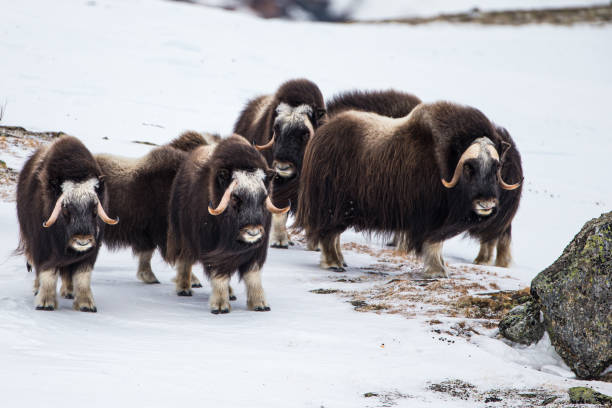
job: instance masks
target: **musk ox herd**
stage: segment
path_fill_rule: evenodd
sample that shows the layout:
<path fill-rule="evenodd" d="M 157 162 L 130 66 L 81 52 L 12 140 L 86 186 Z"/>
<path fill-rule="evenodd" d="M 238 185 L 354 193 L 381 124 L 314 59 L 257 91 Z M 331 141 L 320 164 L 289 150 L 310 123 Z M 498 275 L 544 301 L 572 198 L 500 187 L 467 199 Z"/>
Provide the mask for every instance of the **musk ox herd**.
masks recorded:
<path fill-rule="evenodd" d="M 176 294 L 192 297 L 192 289 L 203 286 L 191 269 L 200 263 L 211 283 L 210 309 L 213 314 L 228 313 L 235 298 L 229 279 L 236 272 L 246 285 L 248 310 L 270 311 L 260 277 L 269 247 L 286 248 L 293 244 L 287 231 L 288 214 L 294 214 L 294 228 L 305 232 L 308 250 L 321 250 L 320 268 L 343 272 L 347 266 L 341 250 L 340 235 L 348 228 L 389 238 L 402 249 L 423 257 L 425 277 L 449 277 L 442 253 L 443 241 L 463 233 L 480 241 L 480 251 L 474 262 L 485 265 L 495 260 L 496 266 L 507 267 L 511 261 L 511 227 L 521 196 L 523 175 L 519 151 L 507 130 L 491 122 L 479 109 L 450 102 L 424 103 L 412 94 L 396 91 L 351 91 L 337 95 L 326 102 L 318 86 L 309 80 L 299 79 L 283 83 L 274 94 L 260 96 L 249 101 L 236 122 L 232 136 L 211 140 L 190 131 L 136 159 L 106 154 L 92 155 L 77 138 L 65 136 L 37 150 L 24 164 L 17 185 L 17 209 L 20 232 L 19 252 L 26 256 L 28 270 L 35 268 L 35 307 L 39 310 L 57 309 L 57 280 L 61 276 L 60 296 L 74 300 L 73 308 L 86 312 L 97 312 L 91 288 L 91 274 L 102 243 L 111 249 L 130 248 L 138 259 L 137 278 L 146 283 L 159 283 L 150 265 L 156 249 L 165 261 L 176 267 Z"/>

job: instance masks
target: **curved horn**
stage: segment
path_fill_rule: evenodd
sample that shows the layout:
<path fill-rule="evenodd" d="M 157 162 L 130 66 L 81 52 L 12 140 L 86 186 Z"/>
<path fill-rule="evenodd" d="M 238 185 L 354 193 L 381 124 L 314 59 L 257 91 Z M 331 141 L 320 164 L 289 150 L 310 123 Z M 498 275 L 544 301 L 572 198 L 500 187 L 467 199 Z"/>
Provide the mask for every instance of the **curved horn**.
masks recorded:
<path fill-rule="evenodd" d="M 212 208 L 211 202 L 208 207 L 208 211 L 211 215 L 215 216 L 219 215 L 224 212 L 229 204 L 230 199 L 232 191 L 233 191 L 237 184 L 237 180 L 233 180 L 224 193 L 217 208 Z"/>
<path fill-rule="evenodd" d="M 272 147 L 275 141 L 275 133 L 273 133 L 272 137 L 269 142 L 263 145 L 255 145 L 255 148 L 259 151 L 263 151 L 268 149 Z"/>
<path fill-rule="evenodd" d="M 276 207 L 272 202 L 269 195 L 267 197 L 265 203 L 266 207 L 271 213 L 276 214 L 284 214 L 286 213 L 290 210 L 291 206 L 289 202 L 289 206 L 282 208 L 283 209 Z"/>
<path fill-rule="evenodd" d="M 498 171 L 497 175 L 500 186 L 505 190 L 515 190 L 521 185 L 521 181 L 515 184 L 507 184 L 503 179 L 501 173 L 501 167 L 504 163 L 506 155 L 512 146 L 511 144 L 505 141 L 502 141 L 502 145 L 504 149 L 500 161 L 500 168 Z"/>
<path fill-rule="evenodd" d="M 515 184 L 507 184 L 503 179 L 501 173 L 501 168 L 500 168 L 497 173 L 498 181 L 501 187 L 505 190 L 514 190 L 518 188 L 521 184 L 520 182 Z"/>
<path fill-rule="evenodd" d="M 463 165 L 466 160 L 478 157 L 482 146 L 478 143 L 474 143 L 468 147 L 461 156 L 458 162 L 453 175 L 452 180 L 448 181 L 441 179 L 443 185 L 447 188 L 453 188 L 458 182 L 460 178 L 462 173 L 462 169 Z"/>
<path fill-rule="evenodd" d="M 106 213 L 101 204 L 99 200 L 97 206 L 97 213 L 100 218 L 101 218 L 104 223 L 111 225 L 115 225 L 119 222 L 119 218 L 115 219 L 110 218 Z"/>
<path fill-rule="evenodd" d="M 48 220 L 42 223 L 44 228 L 48 228 L 52 226 L 56 221 L 58 217 L 61 210 L 63 198 L 64 198 L 64 194 L 62 193 L 59 197 L 56 202 L 53 210 Z"/>

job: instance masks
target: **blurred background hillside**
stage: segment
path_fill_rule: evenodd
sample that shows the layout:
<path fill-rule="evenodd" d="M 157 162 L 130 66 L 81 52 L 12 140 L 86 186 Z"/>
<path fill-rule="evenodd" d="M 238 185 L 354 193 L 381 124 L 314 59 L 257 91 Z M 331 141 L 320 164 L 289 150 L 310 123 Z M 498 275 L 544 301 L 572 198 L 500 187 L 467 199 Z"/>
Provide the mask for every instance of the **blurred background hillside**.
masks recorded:
<path fill-rule="evenodd" d="M 353 21 L 434 17 L 443 14 L 470 14 L 495 11 L 557 9 L 574 8 L 609 7 L 612 3 L 606 0 L 251 0 L 250 0 L 171 0 L 251 13 L 264 18 L 278 18 L 302 20 L 327 21 Z"/>

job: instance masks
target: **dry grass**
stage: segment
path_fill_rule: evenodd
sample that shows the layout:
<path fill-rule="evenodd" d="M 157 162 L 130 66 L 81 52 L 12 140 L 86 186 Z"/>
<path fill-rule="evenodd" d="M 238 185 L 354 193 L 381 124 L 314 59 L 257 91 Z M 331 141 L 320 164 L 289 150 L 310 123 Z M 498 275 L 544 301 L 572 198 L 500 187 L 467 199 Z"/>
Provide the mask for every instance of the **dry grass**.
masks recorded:
<path fill-rule="evenodd" d="M 376 259 L 376 263 L 358 270 L 358 274 L 351 273 L 329 276 L 334 282 L 347 284 L 345 289 L 319 289 L 314 293 L 334 293 L 346 298 L 353 306 L 356 311 L 365 312 L 397 314 L 407 318 L 428 317 L 427 323 L 432 327 L 453 320 L 452 324 L 445 329 L 432 328 L 432 332 L 444 335 L 458 336 L 468 338 L 484 329 L 496 327 L 499 320 L 513 307 L 527 300 L 529 296 L 529 288 L 516 291 L 503 291 L 495 280 L 506 279 L 499 277 L 497 273 L 485 267 L 473 265 L 450 266 L 451 279 L 423 279 L 421 261 L 413 255 L 404 253 L 393 249 L 381 249 L 366 245 L 351 242 L 342 244 L 343 250 L 366 254 Z M 300 236 L 296 235 L 293 239 L 299 241 Z M 350 284 L 362 284 L 357 288 Z M 457 323 L 456 319 L 465 319 Z"/>
<path fill-rule="evenodd" d="M 57 132 L 31 132 L 21 127 L 5 126 L 0 126 L 0 153 L 4 156 L 8 155 L 16 157 L 24 157 L 29 155 L 35 150 L 63 133 Z M 15 191 L 18 178 L 18 171 L 8 166 L 4 161 L 0 160 L 0 200 L 5 201 L 15 201 Z"/>

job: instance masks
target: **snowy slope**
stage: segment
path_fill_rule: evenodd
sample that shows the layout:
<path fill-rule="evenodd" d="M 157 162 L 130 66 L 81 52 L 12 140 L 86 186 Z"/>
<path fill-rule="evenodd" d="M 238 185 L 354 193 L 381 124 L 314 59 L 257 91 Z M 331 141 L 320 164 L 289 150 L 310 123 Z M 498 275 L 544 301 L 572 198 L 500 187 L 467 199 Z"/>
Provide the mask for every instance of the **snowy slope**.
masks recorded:
<path fill-rule="evenodd" d="M 0 28 L 0 104 L 7 102 L 3 124 L 18 125 L 34 130 L 61 130 L 81 137 L 92 151 L 138 156 L 149 150 L 133 140 L 164 143 L 186 128 L 229 133 L 240 109 L 249 97 L 274 90 L 285 79 L 302 76 L 315 80 L 326 96 L 353 87 L 373 89 L 391 87 L 413 92 L 428 102 L 444 98 L 476 106 L 512 133 L 523 155 L 527 189 L 513 229 L 516 266 L 508 271 L 518 288 L 553 261 L 584 222 L 610 209 L 612 202 L 609 130 L 612 126 L 609 109 L 612 27 L 495 27 L 432 25 L 416 27 L 395 26 L 346 26 L 268 21 L 207 8 L 157 1 L 0 0 L 4 23 Z M 222 407 L 286 406 L 339 407 L 375 406 L 377 402 L 363 397 L 366 392 L 396 392 L 411 397 L 397 399 L 398 406 L 470 406 L 474 403 L 427 392 L 427 383 L 459 378 L 485 390 L 496 387 L 545 387 L 561 390 L 580 382 L 538 370 L 543 364 L 557 366 L 561 375 L 568 372 L 547 352 L 541 365 L 534 350 L 518 350 L 484 336 L 472 343 L 459 339 L 453 344 L 433 340 L 422 318 L 357 313 L 339 297 L 311 294 L 307 290 L 329 286 L 330 274 L 317 268 L 318 254 L 297 249 L 272 250 L 264 270 L 264 286 L 273 311 L 263 314 L 246 311 L 243 287 L 235 281 L 239 298 L 227 317 L 208 314 L 208 285 L 196 291 L 194 298 L 178 298 L 173 294 L 172 271 L 155 257 L 154 269 L 163 284 L 147 287 L 134 278 L 136 265 L 129 251 L 102 253 L 94 271 L 93 289 L 99 312 L 94 315 L 72 312 L 68 300 L 60 300 L 60 309 L 51 313 L 34 312 L 31 291 L 33 276 L 25 273 L 24 259 L 9 256 L 17 241 L 14 204 L 0 203 L 0 396 L 14 406 L 38 406 L 42 400 L 54 407 L 60 404 L 172 406 L 190 402 Z M 475 244 L 457 238 L 446 245 L 445 255 L 452 264 L 468 262 L 477 254 Z M 350 274 L 373 262 L 366 255 L 347 252 Z M 611 395 L 611 384 L 591 383 Z M 348 233 L 343 241 L 366 240 Z"/>

